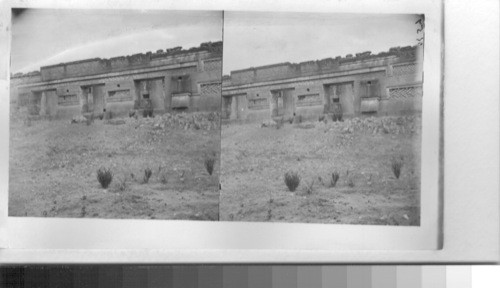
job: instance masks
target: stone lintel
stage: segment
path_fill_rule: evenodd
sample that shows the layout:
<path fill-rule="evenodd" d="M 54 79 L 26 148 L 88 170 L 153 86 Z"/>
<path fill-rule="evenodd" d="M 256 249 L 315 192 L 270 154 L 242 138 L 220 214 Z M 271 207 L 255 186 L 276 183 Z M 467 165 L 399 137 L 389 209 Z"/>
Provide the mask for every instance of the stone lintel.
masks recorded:
<path fill-rule="evenodd" d="M 261 87 L 266 86 L 270 86 L 292 84 L 299 82 L 312 81 L 324 80 L 324 79 L 355 75 L 360 74 L 364 74 L 369 73 L 386 71 L 387 66 L 377 66 L 379 67 L 374 67 L 351 70 L 331 73 L 318 75 L 293 78 L 278 80 L 269 81 L 254 83 L 247 84 L 226 86 L 222 88 L 223 95 L 226 91 L 227 93 L 240 90 Z"/>
<path fill-rule="evenodd" d="M 44 82 L 33 83 L 17 86 L 20 88 L 31 88 L 40 87 L 42 90 L 64 84 L 75 82 L 91 82 L 96 80 L 100 80 L 104 78 L 111 78 L 124 77 L 142 74 L 159 72 L 167 70 L 171 70 L 183 68 L 196 67 L 198 62 L 187 62 L 183 63 L 165 66 L 161 66 L 148 68 L 144 68 L 132 70 L 128 70 L 120 72 L 114 72 L 103 74 L 99 74 L 88 76 L 77 77 L 55 80 Z"/>

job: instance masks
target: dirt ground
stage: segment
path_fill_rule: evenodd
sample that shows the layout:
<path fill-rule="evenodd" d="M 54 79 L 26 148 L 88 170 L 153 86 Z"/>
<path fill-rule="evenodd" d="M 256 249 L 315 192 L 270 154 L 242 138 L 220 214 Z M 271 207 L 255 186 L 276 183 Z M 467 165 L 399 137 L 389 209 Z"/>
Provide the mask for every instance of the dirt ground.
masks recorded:
<path fill-rule="evenodd" d="M 126 218 L 218 220 L 220 133 L 219 129 L 202 130 L 185 127 L 166 127 L 154 124 L 155 120 L 127 118 L 125 124 L 119 125 L 105 124 L 105 120 L 97 120 L 89 126 L 85 124 L 71 124 L 69 120 L 47 120 L 33 121 L 30 127 L 20 121 L 10 124 L 9 196 L 9 216 Z M 101 167 L 110 168 L 114 175 L 113 181 L 107 189 L 103 189 L 97 180 L 96 171 Z M 209 175 L 204 166 L 204 158 L 210 154 L 215 155 L 216 162 L 213 174 Z M 148 167 L 153 171 L 152 175 L 148 183 L 143 183 L 144 171 Z M 161 181 L 159 170 L 165 174 L 167 183 Z M 119 188 L 121 182 L 125 182 L 124 189 Z"/>
<path fill-rule="evenodd" d="M 222 131 L 221 186 L 220 217 L 222 221 L 261 221 L 284 222 L 359 224 L 382 225 L 420 225 L 420 118 L 413 116 L 355 119 L 344 122 L 315 122 L 296 124 L 286 124 L 279 129 L 275 127 L 261 127 L 260 123 L 239 123 L 223 124 Z M 284 173 L 291 170 L 298 172 L 301 178 L 300 184 L 295 192 L 290 192 L 284 182 Z M 393 157 L 404 160 L 399 179 L 396 178 L 391 168 L 391 161 Z M 338 170 L 340 177 L 335 187 L 329 187 L 331 174 Z M 305 188 L 313 182 L 311 194 Z"/>

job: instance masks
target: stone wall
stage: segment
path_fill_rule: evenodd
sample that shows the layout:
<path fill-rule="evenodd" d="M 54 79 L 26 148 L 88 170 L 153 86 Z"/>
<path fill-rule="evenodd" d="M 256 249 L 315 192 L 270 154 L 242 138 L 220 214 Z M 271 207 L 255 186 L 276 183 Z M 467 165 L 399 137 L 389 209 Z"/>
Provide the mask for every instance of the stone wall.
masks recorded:
<path fill-rule="evenodd" d="M 29 93 L 24 92 L 24 94 L 18 90 L 19 86 L 25 85 L 33 83 L 37 83 L 41 81 L 41 75 L 39 71 L 36 71 L 24 74 L 20 73 L 13 75 L 11 75 L 10 80 L 10 102 L 13 107 L 16 107 L 19 103 L 27 100 Z"/>
<path fill-rule="evenodd" d="M 58 117 L 65 118 L 84 112 L 85 108 L 92 112 L 100 113 L 105 109 L 116 115 L 127 115 L 130 110 L 134 108 L 134 102 L 148 95 L 157 113 L 162 113 L 171 109 L 171 103 L 172 95 L 178 92 L 178 79 L 182 79 L 182 92 L 189 94 L 189 104 L 188 111 L 206 111 L 219 110 L 220 105 L 222 61 L 221 56 L 222 42 L 205 43 L 196 48 L 185 50 L 178 48 L 164 52 L 160 50 L 155 53 L 140 54 L 124 57 L 118 57 L 107 60 L 98 58 L 44 67 L 27 82 L 27 75 L 16 75 L 11 83 L 11 97 L 16 99 L 32 97 L 50 92 L 53 98 L 51 104 L 55 109 L 51 109 Z"/>
<path fill-rule="evenodd" d="M 186 62 L 198 61 L 198 59 L 203 58 L 207 59 L 212 58 L 220 58 L 222 55 L 222 42 L 207 43 L 203 43 L 198 47 L 194 47 L 186 50 L 180 49 L 168 49 L 165 51 L 159 49 L 156 53 L 148 52 L 144 54 L 137 54 L 107 59 L 96 58 L 41 67 L 41 77 L 43 81 L 47 81 L 63 79 L 73 77 L 77 77 L 102 74 L 107 73 L 124 71 L 132 69 L 144 68 L 178 64 Z M 215 62 L 206 64 L 208 69 L 216 70 L 219 63 Z"/>
<path fill-rule="evenodd" d="M 409 46 L 401 48 L 401 47 L 392 48 L 387 52 L 383 52 L 376 54 L 372 54 L 369 51 L 361 53 L 357 53 L 355 57 L 349 56 L 343 57 L 328 58 L 320 60 L 297 63 L 290 63 L 288 62 L 240 70 L 231 71 L 230 80 L 233 85 L 238 85 L 302 77 L 332 73 L 336 72 L 349 71 L 379 66 L 386 66 L 401 62 L 415 62 L 418 54 L 421 53 L 419 46 Z"/>
<path fill-rule="evenodd" d="M 303 62 L 298 64 L 285 63 L 241 70 L 231 72 L 231 76 L 224 76 L 223 81 L 223 90 L 222 115 L 228 119 L 259 120 L 271 118 L 273 102 L 272 92 L 286 89 L 292 89 L 293 101 L 293 112 L 307 118 L 313 119 L 327 111 L 332 97 L 338 97 L 343 109 L 344 116 L 349 117 L 369 113 L 381 115 L 406 114 L 421 111 L 422 93 L 422 70 L 420 54 L 420 48 L 414 47 L 392 48 L 387 52 L 373 55 L 369 52 L 359 53 L 354 57 L 338 58 L 330 58 L 318 61 Z M 336 89 L 334 93 L 331 89 Z"/>

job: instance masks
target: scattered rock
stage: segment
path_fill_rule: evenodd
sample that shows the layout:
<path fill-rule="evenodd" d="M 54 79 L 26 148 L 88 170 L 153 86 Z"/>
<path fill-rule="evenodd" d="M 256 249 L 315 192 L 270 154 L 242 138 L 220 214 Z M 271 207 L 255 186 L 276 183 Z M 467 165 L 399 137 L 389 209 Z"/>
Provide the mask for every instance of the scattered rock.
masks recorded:
<path fill-rule="evenodd" d="M 342 133 L 344 134 L 348 134 L 352 133 L 352 129 L 349 127 L 345 127 L 342 129 Z"/>
<path fill-rule="evenodd" d="M 278 124 L 273 120 L 266 120 L 262 122 L 261 127 L 261 128 L 268 127 L 274 127 Z"/>
<path fill-rule="evenodd" d="M 85 123 L 87 122 L 87 118 L 86 118 L 82 115 L 77 115 L 72 118 L 71 123 L 76 124 L 81 123 Z"/>

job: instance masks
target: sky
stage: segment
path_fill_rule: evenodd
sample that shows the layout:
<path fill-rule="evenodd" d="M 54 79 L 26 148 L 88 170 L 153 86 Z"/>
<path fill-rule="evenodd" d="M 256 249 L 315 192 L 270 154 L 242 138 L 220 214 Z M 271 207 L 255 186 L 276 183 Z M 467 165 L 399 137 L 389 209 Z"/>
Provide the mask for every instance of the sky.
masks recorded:
<path fill-rule="evenodd" d="M 228 74 L 234 70 L 285 62 L 295 63 L 369 51 L 377 53 L 396 46 L 415 45 L 420 35 L 416 34 L 418 16 L 409 14 L 359 14 L 240 12 L 226 11 L 222 20 L 222 12 L 212 11 L 90 10 L 28 9 L 13 15 L 11 61 L 11 73 L 37 71 L 43 66 L 91 58 L 106 58 L 136 54 L 179 46 L 186 48 L 194 47 L 203 42 L 224 40 L 223 74 Z M 224 22 L 224 35 L 222 35 L 222 22 Z"/>
<path fill-rule="evenodd" d="M 390 47 L 416 45 L 421 35 L 416 33 L 419 26 L 415 24 L 419 16 L 407 14 L 330 14 L 249 12 L 224 12 L 224 47 L 223 74 L 228 75 L 230 71 L 247 68 L 284 62 L 290 62 L 294 63 L 347 55 L 370 51 L 374 54 L 389 50 Z"/>
<path fill-rule="evenodd" d="M 24 73 L 38 70 L 43 66 L 92 58 L 106 58 L 143 53 L 181 46 L 185 48 L 195 47 L 204 42 L 222 41 L 222 12 L 214 11 L 160 11 L 124 10 L 73 10 L 51 9 L 27 9 L 20 13 L 14 13 L 12 19 L 11 68 L 12 75 L 18 72 Z"/>

